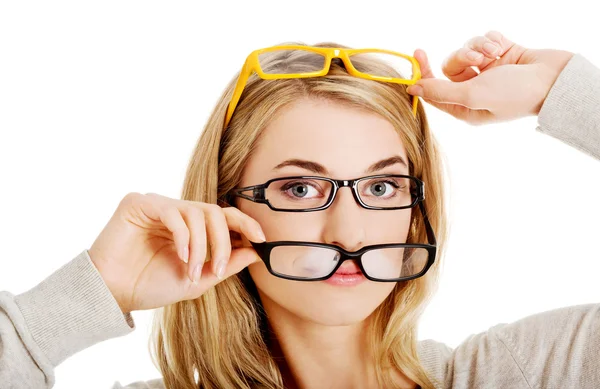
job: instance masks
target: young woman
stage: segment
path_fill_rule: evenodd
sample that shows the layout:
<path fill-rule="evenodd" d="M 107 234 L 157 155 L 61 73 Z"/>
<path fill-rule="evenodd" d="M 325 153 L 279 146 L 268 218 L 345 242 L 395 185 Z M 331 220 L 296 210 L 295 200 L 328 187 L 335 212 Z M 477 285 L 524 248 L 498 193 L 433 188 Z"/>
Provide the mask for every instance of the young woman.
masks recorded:
<path fill-rule="evenodd" d="M 71 355 L 102 340 L 133 332 L 132 311 L 158 308 L 153 339 L 155 356 L 163 377 L 150 381 L 132 383 L 124 388 L 525 388 L 537 387 L 600 388 L 600 308 L 598 304 L 564 308 L 498 326 L 469 338 L 454 350 L 433 341 L 416 341 L 417 322 L 434 290 L 447 236 L 441 158 L 424 112 L 414 95 L 472 125 L 539 114 L 540 130 L 600 159 L 600 71 L 582 56 L 564 51 L 526 49 L 494 31 L 471 40 L 445 60 L 444 73 L 451 81 L 434 79 L 424 52 L 417 50 L 410 77 L 370 55 L 358 55 L 338 45 L 324 44 L 313 47 L 274 49 L 251 55 L 237 78 L 228 86 L 209 119 L 190 161 L 181 201 L 154 194 L 128 193 L 92 246 L 35 287 L 20 295 L 0 293 L 0 383 L 8 388 L 52 388 L 54 368 Z M 423 77 L 416 86 L 405 87 L 418 79 L 419 67 Z M 311 77 L 298 77 L 298 73 L 314 72 Z M 387 81 L 376 76 L 397 77 Z"/>

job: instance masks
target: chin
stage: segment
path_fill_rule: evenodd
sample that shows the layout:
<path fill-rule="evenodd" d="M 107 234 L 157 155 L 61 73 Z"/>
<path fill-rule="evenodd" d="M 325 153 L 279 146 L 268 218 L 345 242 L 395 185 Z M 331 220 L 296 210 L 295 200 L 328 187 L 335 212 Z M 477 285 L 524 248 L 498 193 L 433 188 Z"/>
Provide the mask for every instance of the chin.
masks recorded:
<path fill-rule="evenodd" d="M 344 325 L 352 325 L 363 321 L 369 317 L 385 299 L 393 289 L 393 284 L 385 284 L 377 283 L 363 288 L 358 287 L 354 290 L 338 290 L 342 288 L 321 284 L 322 288 L 315 293 L 306 292 L 309 296 L 314 296 L 313 303 L 308 306 L 296 306 L 287 308 L 297 315 L 316 323 L 333 326 Z"/>

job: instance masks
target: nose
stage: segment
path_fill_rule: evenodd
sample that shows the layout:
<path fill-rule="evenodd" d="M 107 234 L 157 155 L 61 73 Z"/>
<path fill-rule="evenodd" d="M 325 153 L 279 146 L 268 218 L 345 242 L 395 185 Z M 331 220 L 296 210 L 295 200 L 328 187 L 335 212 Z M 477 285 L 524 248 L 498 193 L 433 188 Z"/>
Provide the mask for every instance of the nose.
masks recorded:
<path fill-rule="evenodd" d="M 364 211 L 368 211 L 357 204 L 349 187 L 343 187 L 338 190 L 336 197 L 330 207 L 326 211 L 326 219 L 323 231 L 323 242 L 337 245 L 349 251 L 354 251 L 364 246 L 366 235 L 366 221 L 364 217 Z"/>

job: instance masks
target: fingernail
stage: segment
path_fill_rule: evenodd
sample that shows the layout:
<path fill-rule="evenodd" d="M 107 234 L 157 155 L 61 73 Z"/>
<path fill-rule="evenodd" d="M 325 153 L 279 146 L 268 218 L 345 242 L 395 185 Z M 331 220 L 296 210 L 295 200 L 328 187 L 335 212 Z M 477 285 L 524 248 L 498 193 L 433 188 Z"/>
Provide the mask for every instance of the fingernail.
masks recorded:
<path fill-rule="evenodd" d="M 467 54 L 467 58 L 471 60 L 475 60 L 479 59 L 484 55 L 480 53 L 475 51 L 469 51 Z"/>
<path fill-rule="evenodd" d="M 496 45 L 489 42 L 486 42 L 483 47 L 485 51 L 489 54 L 495 54 L 499 49 L 500 48 Z"/>
<path fill-rule="evenodd" d="M 263 243 L 264 241 L 265 243 L 266 239 L 265 234 L 261 231 L 263 230 L 259 230 L 258 229 L 257 234 Z"/>
<path fill-rule="evenodd" d="M 200 276 L 201 266 L 199 263 L 194 269 L 192 275 L 192 279 L 191 279 L 193 283 L 197 283 L 200 279 Z"/>
<path fill-rule="evenodd" d="M 188 263 L 189 257 L 189 249 L 187 245 L 186 245 L 183 250 L 183 252 L 181 256 L 182 260 L 186 263 Z"/>
<path fill-rule="evenodd" d="M 423 96 L 423 88 L 419 85 L 412 85 L 407 88 L 407 92 L 412 95 L 421 96 Z"/>
<path fill-rule="evenodd" d="M 225 271 L 226 265 L 226 261 L 221 260 L 217 265 L 217 272 L 216 274 L 219 279 L 223 279 L 223 278 Z"/>

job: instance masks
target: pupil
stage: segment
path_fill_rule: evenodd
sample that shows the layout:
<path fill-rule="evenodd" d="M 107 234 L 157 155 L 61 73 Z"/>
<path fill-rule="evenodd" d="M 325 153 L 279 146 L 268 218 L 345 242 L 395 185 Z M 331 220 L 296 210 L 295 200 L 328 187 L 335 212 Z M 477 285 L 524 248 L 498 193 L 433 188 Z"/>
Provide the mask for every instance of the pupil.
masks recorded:
<path fill-rule="evenodd" d="M 304 197 L 306 194 L 306 188 L 303 186 L 296 186 L 292 188 L 293 194 L 299 197 Z"/>
<path fill-rule="evenodd" d="M 385 193 L 385 186 L 380 184 L 373 184 L 371 188 L 372 192 L 376 195 L 381 195 Z"/>

